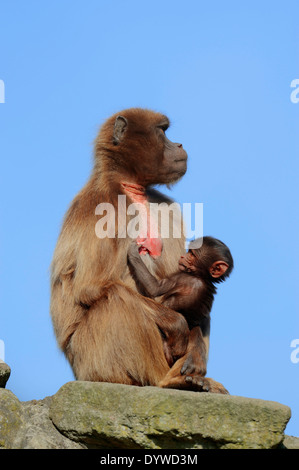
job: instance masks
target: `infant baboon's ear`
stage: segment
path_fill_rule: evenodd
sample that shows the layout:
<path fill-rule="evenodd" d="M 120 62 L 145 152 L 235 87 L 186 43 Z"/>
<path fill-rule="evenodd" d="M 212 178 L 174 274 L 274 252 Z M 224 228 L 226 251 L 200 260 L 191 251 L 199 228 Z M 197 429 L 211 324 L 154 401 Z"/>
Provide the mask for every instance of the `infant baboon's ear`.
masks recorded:
<path fill-rule="evenodd" d="M 225 273 L 229 267 L 229 265 L 225 262 L 221 260 L 213 263 L 209 270 L 210 273 L 213 278 L 218 278 L 225 274 Z"/>

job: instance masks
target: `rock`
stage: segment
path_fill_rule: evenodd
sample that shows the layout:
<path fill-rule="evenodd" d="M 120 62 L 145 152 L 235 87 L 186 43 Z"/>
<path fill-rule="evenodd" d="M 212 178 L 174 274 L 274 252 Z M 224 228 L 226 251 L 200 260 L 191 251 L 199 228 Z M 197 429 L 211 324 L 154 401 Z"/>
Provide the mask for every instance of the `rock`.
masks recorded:
<path fill-rule="evenodd" d="M 291 449 L 299 449 L 299 438 L 297 437 L 289 436 L 285 436 L 281 446 L 282 448 Z"/>
<path fill-rule="evenodd" d="M 7 364 L 0 360 L 0 388 L 5 388 L 7 382 L 10 376 L 11 370 L 9 366 Z"/>
<path fill-rule="evenodd" d="M 59 432 L 55 427 L 49 418 L 49 408 L 52 398 L 48 397 L 42 400 L 34 400 L 23 403 L 23 411 L 24 425 L 22 431 L 23 438 L 18 448 L 31 449 L 79 449 L 83 446 L 69 440 L 61 434 Z"/>
<path fill-rule="evenodd" d="M 22 427 L 24 423 L 23 420 L 23 416 L 22 407 L 20 402 L 17 398 L 10 390 L 0 389 L 0 449 L 3 448 L 9 449 L 14 448 L 15 443 L 17 446 L 19 442 L 19 434 Z"/>
<path fill-rule="evenodd" d="M 30 402 L 21 403 L 12 392 L 4 389 L 0 389 L 0 448 L 11 449 L 74 449 L 83 448 L 80 444 L 70 441 L 57 431 L 55 427 L 49 418 L 49 405 L 52 398 L 46 398 L 40 401 L 34 400 Z"/>
<path fill-rule="evenodd" d="M 90 448 L 115 449 L 186 449 L 217 448 L 274 448 L 280 445 L 284 438 L 284 430 L 290 417 L 290 411 L 288 407 L 275 402 L 233 396 L 164 389 L 153 387 L 137 387 L 117 384 L 84 382 L 68 382 L 54 395 L 50 405 L 50 417 L 57 429 L 70 440 L 83 444 Z"/>
<path fill-rule="evenodd" d="M 284 429 L 290 417 L 290 409 L 278 403 L 241 397 L 163 389 L 155 387 L 135 387 L 117 384 L 82 382 L 68 382 L 52 397 L 24 402 L 20 402 L 12 392 L 4 388 L 0 388 L 0 448 L 11 449 L 78 449 L 87 448 L 110 449 L 191 449 L 214 448 L 299 448 L 299 438 L 284 435 Z"/>

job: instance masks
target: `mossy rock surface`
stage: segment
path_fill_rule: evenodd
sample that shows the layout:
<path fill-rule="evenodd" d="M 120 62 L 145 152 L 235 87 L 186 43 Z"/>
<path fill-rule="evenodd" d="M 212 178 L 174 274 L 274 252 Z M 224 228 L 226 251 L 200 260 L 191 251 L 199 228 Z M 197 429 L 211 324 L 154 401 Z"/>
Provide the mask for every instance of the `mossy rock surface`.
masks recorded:
<path fill-rule="evenodd" d="M 234 396 L 163 389 L 155 387 L 136 387 L 118 384 L 83 382 L 78 381 L 65 384 L 53 397 L 50 408 L 50 417 L 57 429 L 65 436 L 74 441 L 79 442 L 87 446 L 105 449 L 121 448 L 126 449 L 132 448 L 155 449 L 245 448 L 276 448 L 283 440 L 285 427 L 290 418 L 290 408 L 275 402 Z"/>
<path fill-rule="evenodd" d="M 14 447 L 17 437 L 24 423 L 23 418 L 22 406 L 20 402 L 17 398 L 11 391 L 4 389 L 0 388 L 0 449 L 5 448 L 9 449 Z"/>

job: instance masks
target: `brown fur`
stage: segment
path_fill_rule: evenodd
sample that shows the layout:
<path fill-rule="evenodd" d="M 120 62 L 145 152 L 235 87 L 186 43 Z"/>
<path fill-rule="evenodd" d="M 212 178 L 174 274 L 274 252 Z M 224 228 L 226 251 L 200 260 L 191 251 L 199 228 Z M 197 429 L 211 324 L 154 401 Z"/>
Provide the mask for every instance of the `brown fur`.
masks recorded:
<path fill-rule="evenodd" d="M 167 323 L 165 332 L 172 322 L 176 325 L 178 340 L 183 353 L 187 343 L 187 325 L 177 314 L 168 309 L 169 317 L 165 321 L 167 308 L 138 294 L 127 264 L 127 253 L 131 238 L 100 239 L 96 237 L 95 226 L 98 218 L 95 214 L 95 207 L 102 202 L 111 202 L 117 210 L 117 196 L 122 193 L 121 182 L 126 180 L 146 186 L 149 201 L 172 203 L 169 199 L 157 191 L 149 188 L 150 184 L 173 183 L 183 175 L 182 165 L 167 163 L 165 148 L 169 145 L 157 134 L 155 126 L 166 119 L 163 115 L 142 109 L 130 109 L 122 112 L 128 123 L 124 138 L 119 145 L 115 144 L 113 135 L 117 114 L 105 122 L 95 142 L 95 165 L 89 181 L 74 199 L 65 217 L 51 266 L 51 315 L 58 343 L 68 359 L 77 379 L 140 385 L 158 385 L 170 369 L 165 357 L 159 326 L 163 320 Z M 156 261 L 145 255 L 151 269 L 160 279 L 176 271 L 178 257 L 184 252 L 184 236 L 179 239 L 164 239 L 162 256 Z"/>
<path fill-rule="evenodd" d="M 133 240 L 128 251 L 128 260 L 137 285 L 141 287 L 143 293 L 153 299 L 160 297 L 161 304 L 182 314 L 187 321 L 190 331 L 186 354 L 181 357 L 177 355 L 175 347 L 176 339 L 170 334 L 164 338 L 164 346 L 165 354 L 170 365 L 175 364 L 158 385 L 168 387 L 185 388 L 191 385 L 198 389 L 202 386 L 201 390 L 228 394 L 227 390 L 220 384 L 215 382 L 211 379 L 203 378 L 207 372 L 208 345 L 207 341 L 210 331 L 210 314 L 216 290 L 215 283 L 224 281 L 229 275 L 233 268 L 233 259 L 229 249 L 221 241 L 211 237 L 203 237 L 203 239 L 192 242 L 189 251 L 178 260 L 178 271 L 167 278 L 158 280 L 147 268 L 140 255 L 138 244 Z M 200 248 L 193 247 L 200 244 Z"/>

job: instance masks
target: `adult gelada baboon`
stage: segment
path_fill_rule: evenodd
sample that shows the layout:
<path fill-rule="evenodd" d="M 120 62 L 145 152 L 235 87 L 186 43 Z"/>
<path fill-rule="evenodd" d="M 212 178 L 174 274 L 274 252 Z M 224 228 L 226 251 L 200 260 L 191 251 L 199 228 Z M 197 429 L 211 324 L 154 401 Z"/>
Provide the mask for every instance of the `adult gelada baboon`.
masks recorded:
<path fill-rule="evenodd" d="M 127 236 L 123 238 L 123 227 L 118 227 L 118 195 L 126 195 L 126 205 L 137 202 L 145 207 L 148 213 L 149 202 L 172 204 L 171 200 L 152 188 L 153 185 L 174 183 L 185 174 L 187 166 L 187 155 L 181 144 L 171 142 L 164 134 L 169 125 L 169 119 L 160 113 L 138 108 L 131 108 L 114 115 L 103 124 L 95 143 L 95 155 L 94 166 L 90 179 L 73 201 L 65 217 L 51 266 L 51 312 L 55 333 L 60 346 L 70 363 L 76 378 L 80 380 L 101 381 L 138 385 L 158 385 L 170 369 L 164 353 L 162 337 L 173 335 L 173 357 L 181 357 L 186 350 L 189 332 L 187 323 L 183 316 L 151 299 L 144 297 L 138 292 L 127 263 L 127 251 L 132 240 Z M 143 259 L 157 278 L 163 278 L 176 270 L 178 257 L 184 252 L 184 234 L 179 238 L 173 238 L 170 231 L 170 238 L 146 238 L 139 245 L 144 254 Z M 95 228 L 99 219 L 95 209 L 100 203 L 111 203 L 115 209 L 116 237 L 97 237 Z"/>

